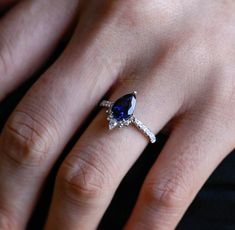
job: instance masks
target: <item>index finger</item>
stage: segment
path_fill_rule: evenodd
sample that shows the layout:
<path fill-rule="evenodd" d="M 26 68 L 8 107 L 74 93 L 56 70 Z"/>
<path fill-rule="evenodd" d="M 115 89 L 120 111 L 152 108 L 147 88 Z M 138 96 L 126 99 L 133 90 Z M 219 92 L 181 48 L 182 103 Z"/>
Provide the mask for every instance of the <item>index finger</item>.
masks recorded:
<path fill-rule="evenodd" d="M 0 101 L 9 93 L 38 70 L 49 57 L 56 47 L 66 31 L 68 27 L 72 22 L 77 13 L 78 4 L 78 0 L 69 2 L 65 0 L 38 0 L 36 1 L 22 1 L 9 11 L 0 21 Z M 2 2 L 4 6 L 8 1 Z"/>

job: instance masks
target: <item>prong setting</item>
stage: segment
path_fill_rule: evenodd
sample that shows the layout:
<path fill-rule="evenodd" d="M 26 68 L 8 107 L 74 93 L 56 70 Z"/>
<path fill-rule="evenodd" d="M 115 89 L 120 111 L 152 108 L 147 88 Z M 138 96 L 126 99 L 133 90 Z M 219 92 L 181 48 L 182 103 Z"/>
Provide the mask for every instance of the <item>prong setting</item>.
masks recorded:
<path fill-rule="evenodd" d="M 99 105 L 106 108 L 107 119 L 109 123 L 109 129 L 111 130 L 117 127 L 118 128 L 128 127 L 131 123 L 132 124 L 138 129 L 147 137 L 148 137 L 151 143 L 155 143 L 156 141 L 156 137 L 155 135 L 150 129 L 134 116 L 134 111 L 136 102 L 136 98 L 137 92 L 133 91 L 134 92 L 127 95 L 125 95 L 119 99 L 115 102 L 112 102 L 104 100 Z"/>
<path fill-rule="evenodd" d="M 134 117 L 132 116 L 128 119 L 124 120 L 126 119 L 120 120 L 122 121 L 117 121 L 114 117 L 112 112 L 110 108 L 107 113 L 108 113 L 108 115 L 107 120 L 109 121 L 109 125 L 110 129 L 111 130 L 116 127 L 120 128 L 127 127 L 133 122 Z"/>

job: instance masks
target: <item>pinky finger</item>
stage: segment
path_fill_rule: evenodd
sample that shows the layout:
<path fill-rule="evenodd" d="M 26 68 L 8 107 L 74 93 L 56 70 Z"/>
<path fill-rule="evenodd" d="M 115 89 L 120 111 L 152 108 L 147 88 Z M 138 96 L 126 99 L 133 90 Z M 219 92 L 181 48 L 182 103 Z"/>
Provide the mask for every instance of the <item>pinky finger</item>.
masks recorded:
<path fill-rule="evenodd" d="M 205 116 L 198 120 L 187 120 L 175 127 L 159 158 L 151 170 L 145 181 L 135 208 L 127 224 L 125 229 L 166 230 L 171 230 L 175 228 L 199 190 L 212 172 L 223 159 L 233 148 L 234 141 L 231 138 L 232 134 L 221 124 L 217 126 L 214 125 L 215 120 Z M 225 130 L 220 130 L 222 126 Z"/>

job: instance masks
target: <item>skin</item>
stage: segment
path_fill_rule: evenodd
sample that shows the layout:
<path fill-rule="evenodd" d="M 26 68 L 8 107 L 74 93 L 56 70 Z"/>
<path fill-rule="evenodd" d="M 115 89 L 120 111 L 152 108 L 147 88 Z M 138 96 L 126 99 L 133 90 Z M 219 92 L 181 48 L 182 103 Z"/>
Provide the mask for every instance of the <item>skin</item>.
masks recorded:
<path fill-rule="evenodd" d="M 34 208 L 46 177 L 71 137 L 82 125 L 85 119 L 108 91 L 108 99 L 114 101 L 121 96 L 134 90 L 138 92 L 138 104 L 135 115 L 156 133 L 169 125 L 169 139 L 144 182 L 137 203 L 124 229 L 169 230 L 174 229 L 201 187 L 216 167 L 234 147 L 235 139 L 235 82 L 234 78 L 235 70 L 235 3 L 231 0 L 159 0 L 139 1 L 129 0 L 72 1 L 62 0 L 38 0 L 36 1 L 21 1 L 0 20 L 0 100 L 27 79 L 49 58 L 73 24 L 76 28 L 69 43 L 59 58 L 47 70 L 31 88 L 9 118 L 0 136 L 0 185 L 0 229 L 24 229 Z M 148 144 L 148 140 L 132 127 L 107 131 L 106 115 L 102 109 L 89 125 L 61 166 L 57 176 L 52 204 L 45 229 L 79 229 L 88 230 L 96 228 L 111 200 L 121 180 Z"/>

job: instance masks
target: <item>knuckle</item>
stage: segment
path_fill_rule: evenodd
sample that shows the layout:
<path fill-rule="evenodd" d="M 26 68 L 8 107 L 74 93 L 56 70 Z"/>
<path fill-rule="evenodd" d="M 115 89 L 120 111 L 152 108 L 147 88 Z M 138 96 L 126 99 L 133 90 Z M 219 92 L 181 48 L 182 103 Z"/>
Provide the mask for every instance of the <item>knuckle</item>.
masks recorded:
<path fill-rule="evenodd" d="M 5 212 L 0 211 L 0 229 L 3 230 L 11 230 L 16 229 L 14 222 Z"/>
<path fill-rule="evenodd" d="M 49 129 L 39 117 L 34 115 L 29 112 L 21 111 L 17 110 L 14 114 L 9 120 L 4 129 L 2 143 L 3 151 L 8 158 L 17 164 L 24 165 L 32 166 L 39 165 L 47 156 L 54 138 L 54 136 L 50 133 Z"/>
<path fill-rule="evenodd" d="M 138 3 L 136 1 L 130 0 L 124 0 L 126 1 L 120 0 L 122 1 L 117 1 L 115 5 L 116 7 L 116 13 L 117 21 L 118 25 L 120 25 L 124 28 L 128 29 L 137 27 L 141 27 L 144 18 L 145 20 L 146 18 L 144 14 L 143 5 L 139 0 Z"/>
<path fill-rule="evenodd" d="M 0 71 L 1 75 L 0 76 L 4 77 L 8 76 L 12 68 L 11 67 L 13 63 L 14 59 L 13 58 L 11 46 L 9 39 L 6 39 L 3 33 L 1 33 L 0 38 Z"/>
<path fill-rule="evenodd" d="M 73 154 L 65 160 L 58 175 L 59 184 L 61 185 L 61 189 L 65 196 L 70 199 L 76 201 L 85 201 L 97 198 L 103 196 L 110 186 L 113 180 L 108 166 L 106 166 L 105 162 L 99 158 L 99 154 L 96 154 L 98 150 L 94 148 L 86 147 L 77 149 L 77 154 Z"/>
<path fill-rule="evenodd" d="M 167 178 L 158 183 L 154 182 L 148 182 L 144 191 L 144 197 L 145 201 L 149 204 L 151 204 L 162 207 L 170 207 L 168 208 L 178 207 L 182 206 L 186 201 L 187 199 L 187 195 L 186 188 L 184 184 L 180 179 L 174 176 L 172 178 L 168 179 Z"/>
<path fill-rule="evenodd" d="M 234 77 L 226 73 L 222 73 L 219 80 L 218 85 L 216 86 L 220 99 L 220 104 L 225 106 L 231 109 L 232 108 L 233 110 L 235 103 L 235 82 Z M 235 73 L 235 69 L 234 68 L 231 72 Z M 223 70 L 223 72 L 226 72 L 228 70 Z"/>
<path fill-rule="evenodd" d="M 154 19 L 159 20 L 163 23 L 169 23 L 173 18 L 175 14 L 174 10 L 172 9 L 177 8 L 177 3 L 170 2 L 169 0 L 166 5 L 165 1 L 150 0 L 151 1 L 138 0 L 140 1 L 130 0 L 121 0 L 116 2 L 120 4 L 118 4 L 118 10 L 120 17 L 122 24 L 127 25 L 131 25 L 131 27 L 139 26 L 141 28 L 148 23 L 148 28 L 151 28 L 155 23 L 154 24 Z M 169 7 L 166 7 L 167 4 Z"/>

